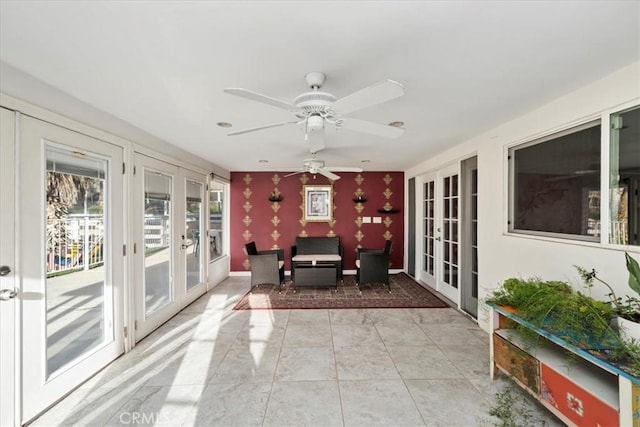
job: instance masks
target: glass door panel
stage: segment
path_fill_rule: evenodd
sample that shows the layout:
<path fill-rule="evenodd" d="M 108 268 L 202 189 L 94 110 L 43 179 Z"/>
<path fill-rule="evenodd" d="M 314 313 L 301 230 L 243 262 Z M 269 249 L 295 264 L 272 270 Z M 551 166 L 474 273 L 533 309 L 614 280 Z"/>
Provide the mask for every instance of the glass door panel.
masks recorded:
<path fill-rule="evenodd" d="M 149 317 L 172 301 L 172 235 L 171 231 L 172 217 L 172 197 L 173 179 L 171 175 L 145 169 L 144 174 L 144 309 L 145 317 Z"/>
<path fill-rule="evenodd" d="M 423 184 L 424 208 L 424 246 L 423 269 L 426 274 L 435 280 L 435 268 L 436 264 L 435 260 L 436 238 L 435 230 L 436 230 L 435 222 L 436 220 L 435 215 L 436 211 L 435 206 L 436 201 L 435 188 L 435 180 L 429 180 Z"/>
<path fill-rule="evenodd" d="M 46 320 L 47 368 L 48 376 L 105 342 L 113 340 L 112 320 L 113 288 L 107 286 L 107 272 L 105 268 L 105 226 L 107 221 L 106 212 L 110 207 L 110 199 L 106 191 L 108 160 L 48 145 L 45 152 L 46 160 L 46 244 L 45 248 L 46 268 Z"/>
<path fill-rule="evenodd" d="M 223 255 L 223 216 L 224 208 L 223 204 L 224 198 L 224 193 L 225 185 L 214 180 L 210 180 L 209 183 L 210 188 L 209 191 L 209 257 L 210 261 L 215 259 Z"/>
<path fill-rule="evenodd" d="M 201 237 L 205 235 L 203 232 L 202 213 L 203 190 L 204 186 L 200 183 L 189 180 L 186 180 L 186 235 L 184 247 L 186 262 L 186 287 L 188 291 L 199 284 L 203 282 L 202 272 L 203 258 L 203 252 L 201 249 Z"/>

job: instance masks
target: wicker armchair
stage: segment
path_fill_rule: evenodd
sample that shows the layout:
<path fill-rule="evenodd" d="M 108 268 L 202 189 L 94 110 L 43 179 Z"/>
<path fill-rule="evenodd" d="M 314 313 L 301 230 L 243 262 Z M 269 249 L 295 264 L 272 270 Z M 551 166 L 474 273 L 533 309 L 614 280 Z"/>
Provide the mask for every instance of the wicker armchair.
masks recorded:
<path fill-rule="evenodd" d="M 258 251 L 254 242 L 250 242 L 245 245 L 249 259 L 251 272 L 251 289 L 262 284 L 271 284 L 283 287 L 285 276 L 284 269 L 284 249 L 278 249 Z"/>
<path fill-rule="evenodd" d="M 389 293 L 391 292 L 389 276 L 388 272 L 389 266 L 389 257 L 392 244 L 391 240 L 387 240 L 384 249 L 369 249 L 361 248 L 357 250 L 356 271 L 356 283 L 361 292 L 362 284 L 382 283 L 387 285 Z"/>

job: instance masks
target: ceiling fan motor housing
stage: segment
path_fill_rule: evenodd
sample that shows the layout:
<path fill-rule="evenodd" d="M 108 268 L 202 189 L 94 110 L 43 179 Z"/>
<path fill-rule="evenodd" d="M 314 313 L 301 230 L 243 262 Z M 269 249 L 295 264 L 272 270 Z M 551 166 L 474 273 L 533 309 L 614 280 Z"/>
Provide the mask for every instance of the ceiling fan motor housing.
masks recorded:
<path fill-rule="evenodd" d="M 323 160 L 313 159 L 308 159 L 303 162 L 304 167 L 306 167 L 310 172 L 317 173 L 318 169 L 322 168 L 325 166 L 325 162 Z"/>
<path fill-rule="evenodd" d="M 317 89 L 321 87 L 324 83 L 326 79 L 326 75 L 322 72 L 317 71 L 313 71 L 305 74 L 305 79 L 308 85 L 313 89 Z"/>
<path fill-rule="evenodd" d="M 307 111 L 311 111 L 315 110 L 320 111 L 334 103 L 338 99 L 333 95 L 327 92 L 315 91 L 310 91 L 301 94 L 295 98 L 293 103 L 297 107 Z"/>

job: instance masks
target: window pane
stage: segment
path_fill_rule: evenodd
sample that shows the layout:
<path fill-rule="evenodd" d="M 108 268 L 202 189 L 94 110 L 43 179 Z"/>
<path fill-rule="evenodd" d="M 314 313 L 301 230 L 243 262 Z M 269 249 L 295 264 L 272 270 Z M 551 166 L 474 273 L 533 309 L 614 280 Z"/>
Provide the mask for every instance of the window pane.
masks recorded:
<path fill-rule="evenodd" d="M 610 178 L 610 215 L 611 223 L 609 229 L 609 239 L 610 243 L 626 245 L 640 245 L 640 135 L 640 106 L 628 111 L 611 115 Z"/>
<path fill-rule="evenodd" d="M 458 186 L 458 175 L 454 175 L 450 178 L 452 179 L 451 184 L 451 193 L 453 196 L 457 196 Z"/>
<path fill-rule="evenodd" d="M 599 197 L 600 181 L 600 124 L 592 124 L 568 131 L 535 144 L 512 149 L 510 154 L 513 158 L 513 205 L 514 217 L 512 223 L 515 229 L 589 237 L 596 241 L 599 231 L 599 209 L 593 209 L 593 199 Z"/>
<path fill-rule="evenodd" d="M 458 245 L 456 244 L 452 244 L 451 247 L 451 257 L 452 263 L 457 265 L 458 263 Z"/>
<path fill-rule="evenodd" d="M 451 272 L 450 281 L 451 279 L 450 285 L 454 287 L 454 288 L 458 288 L 458 268 L 455 266 L 451 266 Z"/>
<path fill-rule="evenodd" d="M 112 288 L 107 285 L 110 266 L 104 233 L 109 226 L 106 213 L 109 208 L 108 175 L 108 161 L 90 155 L 78 156 L 77 152 L 46 146 L 47 162 L 45 211 L 46 215 L 46 291 L 45 295 L 47 320 L 46 327 L 46 368 L 49 375 L 113 338 L 108 307 L 112 304 Z"/>
<path fill-rule="evenodd" d="M 451 228 L 451 239 L 453 242 L 457 242 L 458 240 L 458 222 L 456 221 L 452 221 Z"/>
<path fill-rule="evenodd" d="M 187 246 L 185 250 L 186 260 L 186 284 L 188 290 L 202 282 L 201 271 L 201 260 L 202 258 L 200 248 L 201 225 L 202 195 L 202 184 L 187 180 L 186 183 L 186 237 L 185 241 Z"/>
<path fill-rule="evenodd" d="M 224 184 L 211 180 L 210 184 L 209 199 L 210 197 L 209 230 L 209 243 L 210 259 L 212 260 L 223 255 L 223 248 L 222 244 L 223 234 L 223 218 Z"/>
<path fill-rule="evenodd" d="M 147 317 L 171 302 L 171 275 L 172 271 L 171 258 L 171 236 L 170 232 L 172 209 L 172 176 L 150 171 L 145 171 L 144 179 L 145 201 L 144 227 L 145 245 L 145 313 Z"/>

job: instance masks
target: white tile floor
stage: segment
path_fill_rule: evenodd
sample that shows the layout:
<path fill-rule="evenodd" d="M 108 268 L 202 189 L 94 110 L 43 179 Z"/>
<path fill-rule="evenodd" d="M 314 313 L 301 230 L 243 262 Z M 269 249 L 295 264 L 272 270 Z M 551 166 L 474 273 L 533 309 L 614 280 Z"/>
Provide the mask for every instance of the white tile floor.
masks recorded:
<path fill-rule="evenodd" d="M 231 309 L 249 287 L 248 277 L 232 277 L 192 304 L 135 347 L 35 421 L 33 425 L 124 425 L 211 426 L 400 426 L 404 425 L 457 426 L 492 425 L 498 421 L 488 415 L 497 393 L 509 386 L 505 380 L 491 381 L 489 377 L 488 335 L 469 319 L 453 309 L 392 309 L 237 311 Z M 534 420 L 559 425 L 557 421 L 535 405 L 528 405 Z"/>

